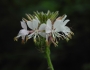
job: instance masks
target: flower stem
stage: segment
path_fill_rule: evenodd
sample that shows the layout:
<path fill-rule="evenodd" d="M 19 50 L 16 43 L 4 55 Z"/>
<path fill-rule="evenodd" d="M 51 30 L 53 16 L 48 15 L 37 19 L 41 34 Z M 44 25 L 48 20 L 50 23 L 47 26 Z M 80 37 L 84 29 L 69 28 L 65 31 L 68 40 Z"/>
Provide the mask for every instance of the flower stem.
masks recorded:
<path fill-rule="evenodd" d="M 45 52 L 46 58 L 48 64 L 49 70 L 54 70 L 50 57 L 50 50 L 49 46 L 46 46 Z"/>

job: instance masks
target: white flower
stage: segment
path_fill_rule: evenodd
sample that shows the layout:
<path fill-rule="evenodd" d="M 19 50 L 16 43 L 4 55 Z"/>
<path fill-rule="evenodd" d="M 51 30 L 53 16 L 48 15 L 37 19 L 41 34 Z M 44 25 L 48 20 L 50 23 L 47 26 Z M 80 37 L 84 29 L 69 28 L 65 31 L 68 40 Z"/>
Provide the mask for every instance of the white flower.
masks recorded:
<path fill-rule="evenodd" d="M 42 37 L 45 37 L 46 33 L 45 35 L 45 30 L 46 24 L 42 23 L 44 24 L 39 25 L 40 22 L 37 17 L 31 21 L 27 21 L 27 24 L 30 29 L 33 29 L 30 31 L 32 31 L 30 35 L 28 35 L 28 39 L 32 38 L 33 36 L 34 38 L 34 42 L 36 42 L 36 37 L 39 37 L 40 34 Z"/>
<path fill-rule="evenodd" d="M 70 34 L 72 33 L 69 27 L 65 26 L 67 23 L 68 22 L 71 20 L 66 20 L 64 19 L 68 16 L 66 14 L 63 18 L 61 17 L 57 18 L 55 22 L 53 24 L 50 19 L 47 20 L 46 29 L 46 34 L 47 32 L 46 39 L 47 43 L 49 38 L 50 40 L 51 38 L 51 41 L 55 44 L 53 45 L 57 46 L 57 41 L 56 37 L 62 37 L 60 38 L 64 37 L 65 39 L 69 39 L 67 38 L 72 36 Z M 58 33 L 58 32 L 62 32 L 63 34 Z M 65 21 L 64 22 L 64 20 L 65 20 Z M 56 41 L 56 42 L 55 43 L 55 41 Z"/>
<path fill-rule="evenodd" d="M 16 42 L 20 36 L 21 38 L 22 36 L 22 43 L 24 43 L 25 36 L 29 34 L 29 31 L 27 30 L 27 26 L 24 20 L 21 21 L 21 27 L 24 28 L 20 30 L 18 34 L 14 39 Z"/>
<path fill-rule="evenodd" d="M 66 25 L 70 20 L 69 19 L 65 20 L 65 18 L 68 16 L 66 15 L 65 15 L 62 17 L 57 18 L 53 26 L 54 26 L 55 30 L 55 32 L 60 32 L 64 33 L 60 35 L 62 36 L 66 39 L 71 38 L 71 35 L 75 34 L 70 30 L 71 29 L 67 26 Z"/>
<path fill-rule="evenodd" d="M 55 28 L 54 30 L 53 25 L 50 19 L 48 19 L 46 25 L 46 42 L 49 46 L 49 41 L 51 41 L 56 47 L 57 45 L 54 41 L 55 37 L 54 33 L 55 35 Z M 53 36 L 53 37 L 52 38 L 52 36 Z"/>

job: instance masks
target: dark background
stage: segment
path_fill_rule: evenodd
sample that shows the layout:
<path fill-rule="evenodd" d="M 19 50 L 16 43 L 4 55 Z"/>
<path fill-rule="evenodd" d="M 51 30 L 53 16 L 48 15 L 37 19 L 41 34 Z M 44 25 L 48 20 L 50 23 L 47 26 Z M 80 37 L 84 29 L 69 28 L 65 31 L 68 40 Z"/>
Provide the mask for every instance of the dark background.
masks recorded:
<path fill-rule="evenodd" d="M 66 41 L 60 41 L 58 47 L 51 46 L 51 57 L 53 65 L 55 69 L 56 70 L 90 70 L 90 36 L 89 38 L 90 34 L 90 0 L 0 0 L 0 70 L 48 70 L 47 65 L 47 63 L 44 57 L 43 58 L 43 54 L 39 52 L 36 48 L 31 38 L 24 46 L 23 44 L 22 46 L 21 41 L 19 38 L 19 42 L 14 42 L 13 39 L 17 34 L 20 29 L 21 29 L 20 22 L 23 16 L 24 18 L 25 16 L 25 14 L 28 13 L 32 14 L 34 10 L 35 11 L 40 11 L 47 12 L 47 10 L 54 11 L 59 11 L 59 15 L 67 14 L 68 15 L 67 19 L 70 19 L 70 22 L 66 25 L 69 26 L 74 33 L 75 34 L 71 40 L 67 43 Z"/>

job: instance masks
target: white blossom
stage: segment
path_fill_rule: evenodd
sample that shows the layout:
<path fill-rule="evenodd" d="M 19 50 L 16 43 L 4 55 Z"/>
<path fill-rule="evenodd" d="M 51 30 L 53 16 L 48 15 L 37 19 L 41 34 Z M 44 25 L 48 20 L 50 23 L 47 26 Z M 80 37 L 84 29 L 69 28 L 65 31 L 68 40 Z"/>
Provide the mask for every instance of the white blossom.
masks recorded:
<path fill-rule="evenodd" d="M 54 12 L 47 11 L 49 12 L 46 13 L 40 12 L 40 14 L 37 10 L 37 12 L 34 12 L 34 15 L 26 14 L 26 15 L 28 19 L 28 20 L 24 18 L 23 19 L 21 22 L 21 27 L 24 28 L 20 30 L 18 34 L 14 39 L 16 42 L 20 36 L 22 39 L 23 44 L 25 39 L 26 39 L 26 41 L 29 39 L 33 38 L 35 43 L 37 43 L 35 44 L 42 46 L 40 45 L 44 45 L 44 41 L 46 38 L 46 44 L 49 45 L 52 43 L 56 46 L 58 46 L 58 37 L 60 41 L 60 39 L 64 39 L 68 41 L 70 39 L 71 39 L 72 36 L 70 36 L 74 34 L 67 25 L 66 27 L 66 24 L 71 20 L 65 18 L 68 16 L 66 15 L 56 18 L 58 19 L 55 18 L 58 16 L 58 11 Z M 27 30 L 27 25 L 30 29 L 31 30 Z"/>
<path fill-rule="evenodd" d="M 36 16 L 36 19 L 34 19 L 31 21 L 27 21 L 27 24 L 30 29 L 32 29 L 31 32 L 32 30 L 31 34 L 28 35 L 28 39 L 32 38 L 33 37 L 34 38 L 34 42 L 36 42 L 36 37 L 39 37 L 40 34 L 42 37 L 45 37 L 46 33 L 45 32 L 46 23 L 45 25 L 44 23 L 40 25 L 39 22 L 40 24 L 40 22 Z"/>
<path fill-rule="evenodd" d="M 29 34 L 29 31 L 27 30 L 27 26 L 24 20 L 21 21 L 21 27 L 24 28 L 20 30 L 18 34 L 14 39 L 16 42 L 20 36 L 21 38 L 22 36 L 22 42 L 24 43 L 25 36 Z"/>
<path fill-rule="evenodd" d="M 72 36 L 70 34 L 72 33 L 69 27 L 66 26 L 66 25 L 70 20 L 67 19 L 67 20 L 64 19 L 68 16 L 66 15 L 62 18 L 60 17 L 56 19 L 56 20 L 53 24 L 50 19 L 47 20 L 46 27 L 46 34 L 47 32 L 46 39 L 47 43 L 49 39 L 49 36 L 52 42 L 53 42 L 56 47 L 57 45 L 57 37 L 61 38 L 64 37 L 64 39 L 69 39 L 67 38 Z M 63 32 L 63 34 L 57 33 L 59 32 Z M 64 22 L 64 20 L 65 20 L 65 21 Z M 49 35 L 48 36 L 48 34 L 49 34 Z M 56 41 L 56 42 L 55 43 L 55 41 Z"/>

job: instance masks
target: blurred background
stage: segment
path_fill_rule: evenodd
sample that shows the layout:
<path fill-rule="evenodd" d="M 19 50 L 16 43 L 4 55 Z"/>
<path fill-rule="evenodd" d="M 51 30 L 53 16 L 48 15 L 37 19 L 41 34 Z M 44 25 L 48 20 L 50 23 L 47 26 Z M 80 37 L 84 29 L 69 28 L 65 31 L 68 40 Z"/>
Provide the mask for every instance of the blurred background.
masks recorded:
<path fill-rule="evenodd" d="M 74 33 L 75 34 L 71 40 L 67 43 L 66 41 L 60 41 L 58 47 L 51 46 L 51 57 L 53 65 L 55 69 L 56 70 L 90 70 L 90 34 L 90 0 L 0 0 L 0 70 L 48 70 L 47 65 L 47 63 L 44 57 L 43 58 L 43 54 L 39 52 L 36 48 L 31 38 L 25 45 L 22 45 L 21 43 L 21 39 L 19 39 L 19 42 L 14 42 L 13 38 L 17 35 L 18 32 L 21 28 L 20 22 L 22 19 L 22 17 L 26 17 L 25 14 L 28 13 L 33 14 L 34 11 L 40 11 L 47 12 L 47 10 L 54 11 L 59 11 L 59 15 L 67 14 L 68 15 L 67 19 L 70 19 L 70 22 L 66 25 L 69 26 Z"/>

